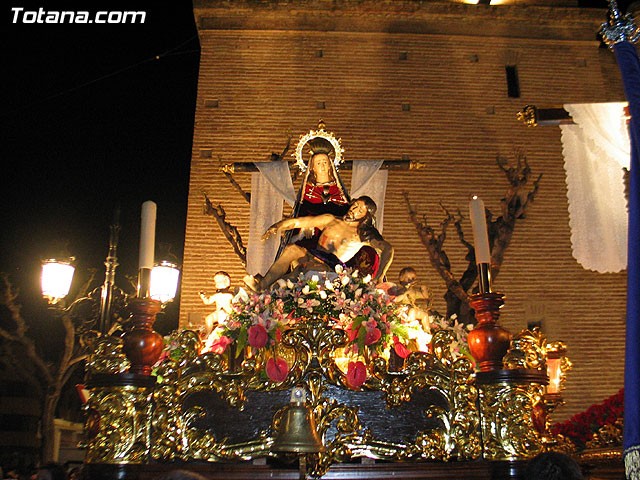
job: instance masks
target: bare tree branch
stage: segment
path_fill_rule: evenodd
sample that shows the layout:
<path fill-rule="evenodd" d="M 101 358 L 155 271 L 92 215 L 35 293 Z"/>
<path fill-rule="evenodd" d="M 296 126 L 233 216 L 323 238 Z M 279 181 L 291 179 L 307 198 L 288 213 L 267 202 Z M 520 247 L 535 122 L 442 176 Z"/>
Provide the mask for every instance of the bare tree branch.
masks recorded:
<path fill-rule="evenodd" d="M 463 216 L 459 209 L 456 216 L 440 203 L 444 216 L 439 233 L 428 225 L 426 217 L 419 221 L 415 207 L 410 204 L 407 192 L 403 194 L 408 208 L 410 220 L 415 226 L 421 241 L 427 249 L 430 261 L 440 276 L 444 279 L 447 289 L 445 296 L 447 304 L 447 316 L 456 313 L 463 322 L 472 321 L 469 310 L 470 291 L 477 279 L 478 274 L 474 246 L 466 240 L 462 227 Z M 538 176 L 532 187 L 525 195 L 522 191 L 528 186 L 531 174 L 531 170 L 526 157 L 522 151 L 518 150 L 515 153 L 516 160 L 515 165 L 510 165 L 508 161 L 498 156 L 496 160 L 498 166 L 505 176 L 509 184 L 505 197 L 501 199 L 501 216 L 494 220 L 490 210 L 485 209 L 491 252 L 491 270 L 492 278 L 496 278 L 500 270 L 507 249 L 510 243 L 517 220 L 525 218 L 528 207 L 533 203 L 538 190 L 542 175 Z M 453 274 L 449 259 L 444 249 L 448 225 L 454 224 L 460 242 L 466 248 L 467 254 L 465 258 L 468 262 L 467 268 L 458 281 Z"/>
<path fill-rule="evenodd" d="M 27 325 L 20 313 L 20 308 L 15 301 L 17 297 L 17 290 L 10 284 L 6 274 L 0 274 L 0 304 L 7 308 L 14 323 L 15 327 L 15 332 L 11 332 L 4 328 L 0 328 L 0 336 L 11 342 L 19 343 L 24 349 L 26 355 L 34 364 L 44 379 L 45 383 L 49 385 L 54 382 L 54 377 L 47 362 L 37 353 L 36 345 L 31 338 L 27 336 Z"/>
<path fill-rule="evenodd" d="M 243 244 L 241 236 L 237 228 L 225 220 L 226 212 L 220 204 L 215 207 L 213 205 L 205 192 L 202 192 L 205 199 L 205 214 L 213 216 L 216 220 L 223 233 L 240 259 L 243 266 L 246 266 L 246 249 Z"/>
<path fill-rule="evenodd" d="M 440 231 L 436 234 L 435 230 L 429 226 L 425 216 L 421 222 L 418 218 L 417 212 L 410 202 L 409 197 L 407 192 L 402 192 L 409 211 L 409 219 L 414 225 L 421 241 L 428 251 L 430 261 L 438 273 L 445 282 L 448 290 L 453 292 L 462 302 L 469 303 L 469 296 L 451 271 L 451 265 L 448 257 L 443 249 L 443 245 L 446 239 L 446 233 L 448 225 L 456 219 L 446 208 L 442 207 L 446 215 L 444 220 L 440 223 Z"/>
<path fill-rule="evenodd" d="M 491 266 L 491 274 L 494 279 L 498 276 L 507 249 L 510 244 L 517 220 L 524 218 L 528 207 L 533 203 L 538 190 L 542 175 L 541 173 L 533 183 L 533 188 L 523 197 L 521 191 L 528 183 L 531 174 L 531 170 L 526 157 L 522 151 L 515 151 L 516 161 L 515 166 L 508 166 L 507 160 L 497 157 L 496 161 L 500 169 L 505 173 L 509 186 L 505 196 L 501 200 L 501 216 L 491 222 L 491 212 L 487 211 L 489 217 L 487 221 L 490 243 L 492 243 Z"/>
<path fill-rule="evenodd" d="M 235 179 L 233 176 L 233 169 L 228 165 L 222 165 L 222 160 L 219 156 L 219 163 L 221 166 L 221 170 L 224 175 L 229 181 L 233 187 L 237 190 L 247 203 L 251 204 L 251 194 L 245 191 Z"/>

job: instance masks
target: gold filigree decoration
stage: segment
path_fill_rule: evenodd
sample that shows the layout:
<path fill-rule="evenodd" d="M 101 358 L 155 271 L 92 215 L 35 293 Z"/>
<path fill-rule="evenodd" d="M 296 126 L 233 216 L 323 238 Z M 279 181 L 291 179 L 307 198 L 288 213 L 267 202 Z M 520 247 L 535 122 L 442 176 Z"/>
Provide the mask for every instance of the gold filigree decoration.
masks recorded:
<path fill-rule="evenodd" d="M 623 434 L 623 418 L 621 417 L 616 420 L 616 423 L 603 425 L 598 431 L 594 433 L 592 439 L 586 443 L 586 449 L 599 449 L 622 446 Z"/>
<path fill-rule="evenodd" d="M 97 429 L 92 439 L 87 443 L 86 458 L 87 463 L 144 463 L 149 460 L 148 456 L 150 445 L 150 419 L 152 406 L 150 389 L 130 386 L 94 388 L 87 406 L 96 418 L 95 422 Z"/>
<path fill-rule="evenodd" d="M 526 105 L 523 110 L 517 113 L 516 116 L 517 120 L 523 121 L 528 127 L 537 127 L 537 107 L 534 105 Z"/>
<path fill-rule="evenodd" d="M 533 384 L 506 384 L 484 385 L 480 390 L 480 399 L 482 414 L 482 433 L 484 445 L 484 458 L 494 460 L 507 460 L 532 458 L 543 450 L 542 437 L 535 431 L 531 414 L 535 405 L 540 401 L 544 393 L 544 385 Z"/>
<path fill-rule="evenodd" d="M 307 474 L 317 476 L 324 474 L 332 464 L 359 457 L 367 457 L 389 461 L 470 460 L 481 457 L 497 460 L 530 458 L 545 447 L 532 422 L 531 411 L 542 400 L 545 386 L 529 383 L 477 385 L 471 360 L 452 351 L 453 333 L 446 330 L 436 331 L 430 345 L 430 353 L 416 352 L 409 355 L 400 369 L 390 370 L 387 358 L 370 354 L 357 357 L 367 365 L 368 376 L 363 385 L 355 388 L 348 384 L 344 370 L 339 367 L 336 356 L 348 343 L 347 333 L 333 326 L 328 318 L 312 317 L 283 332 L 276 349 L 234 352 L 229 349 L 222 355 L 212 353 L 200 354 L 201 342 L 196 332 L 185 331 L 174 334 L 171 344 L 175 347 L 154 370 L 158 380 L 154 390 L 129 387 L 93 388 L 89 408 L 100 415 L 100 430 L 88 442 L 88 461 L 100 463 L 160 461 L 237 461 L 277 455 L 270 451 L 286 405 L 275 411 L 270 427 L 239 443 L 232 443 L 226 438 L 218 438 L 213 429 L 204 428 L 205 406 L 186 400 L 199 392 L 214 392 L 233 409 L 243 410 L 249 392 L 281 392 L 299 385 L 308 391 L 308 405 L 312 408 L 326 451 L 307 455 Z M 342 403 L 330 394 L 335 389 L 378 392 L 391 415 L 400 414 L 398 408 L 411 401 L 417 392 L 427 392 L 434 400 L 422 407 L 424 425 L 419 425 L 413 438 L 377 438 L 361 419 L 359 407 Z M 530 331 L 517 337 L 513 347 L 521 352 L 517 356 L 528 366 L 541 363 L 537 353 L 542 341 Z M 288 377 L 280 383 L 270 380 L 263 372 L 270 355 L 286 359 L 289 369 Z M 120 355 L 118 349 L 104 346 L 104 352 Z"/>
<path fill-rule="evenodd" d="M 243 460 L 272 455 L 269 450 L 273 440 L 273 433 L 261 431 L 258 437 L 241 444 L 231 444 L 225 439 L 216 438 L 212 432 L 194 427 L 205 411 L 197 405 L 185 411 L 182 407 L 187 396 L 203 390 L 215 391 L 232 407 L 243 409 L 247 391 L 280 391 L 302 385 L 309 393 L 308 403 L 313 410 L 320 434 L 325 436 L 332 425 L 335 432 L 332 438 L 325 438 L 325 452 L 307 456 L 308 473 L 317 476 L 322 475 L 334 463 L 361 456 L 390 460 L 429 459 L 448 460 L 452 458 L 469 459 L 478 458 L 480 454 L 480 419 L 476 404 L 478 392 L 473 383 L 473 368 L 467 358 L 455 359 L 449 347 L 452 339 L 450 331 L 437 331 L 433 338 L 433 354 L 414 353 L 407 359 L 401 372 L 389 372 L 386 358 L 366 358 L 370 374 L 365 384 L 355 390 L 364 391 L 381 391 L 388 407 L 393 408 L 411 400 L 413 393 L 422 389 L 432 389 L 443 398 L 447 406 L 425 406 L 425 419 L 436 419 L 432 427 L 422 429 L 414 439 L 377 439 L 361 424 L 356 407 L 341 404 L 326 393 L 329 385 L 353 390 L 347 382 L 345 373 L 336 365 L 335 352 L 347 345 L 348 337 L 344 331 L 332 327 L 326 318 L 313 317 L 284 332 L 276 352 L 265 351 L 249 356 L 233 368 L 231 361 L 235 355 L 198 354 L 199 342 L 194 332 L 183 332 L 179 338 L 179 355 L 174 355 L 162 362 L 157 371 L 161 381 L 154 394 L 153 437 L 151 456 L 158 460 L 191 460 L 224 461 Z M 289 372 L 287 379 L 278 384 L 260 374 L 269 355 L 288 358 Z M 284 406 L 273 417 L 271 432 L 278 430 Z"/>
<path fill-rule="evenodd" d="M 511 369 L 523 368 L 530 369 L 546 369 L 547 347 L 546 336 L 542 334 L 539 328 L 536 327 L 531 330 L 525 330 L 521 332 L 513 337 L 508 351 L 503 360 L 504 368 Z"/>
<path fill-rule="evenodd" d="M 96 374 L 115 374 L 124 372 L 129 369 L 130 363 L 122 351 L 122 338 L 107 335 L 100 337 L 91 344 L 86 364 L 86 369 L 89 376 Z"/>

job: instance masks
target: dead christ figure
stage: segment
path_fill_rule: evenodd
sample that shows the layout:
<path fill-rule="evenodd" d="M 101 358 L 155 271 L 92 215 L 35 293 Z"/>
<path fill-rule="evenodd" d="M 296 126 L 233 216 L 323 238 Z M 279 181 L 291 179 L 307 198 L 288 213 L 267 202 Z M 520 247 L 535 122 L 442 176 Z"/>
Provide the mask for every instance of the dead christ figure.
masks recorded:
<path fill-rule="evenodd" d="M 380 265 L 373 280 L 376 284 L 383 278 L 391 263 L 393 256 L 393 247 L 385 241 L 374 226 L 374 216 L 377 206 L 370 197 L 362 196 L 352 201 L 348 211 L 342 218 L 329 214 L 284 219 L 274 224 L 265 233 L 262 239 L 266 239 L 272 235 L 296 228 L 317 228 L 321 231 L 317 247 L 309 250 L 295 244 L 287 245 L 281 255 L 272 265 L 262 279 L 247 276 L 244 280 L 248 287 L 255 291 L 261 291 L 269 288 L 274 282 L 283 277 L 292 269 L 294 274 L 301 271 L 334 269 L 338 265 L 343 265 L 355 255 L 361 247 L 367 245 L 375 249 L 380 258 Z"/>

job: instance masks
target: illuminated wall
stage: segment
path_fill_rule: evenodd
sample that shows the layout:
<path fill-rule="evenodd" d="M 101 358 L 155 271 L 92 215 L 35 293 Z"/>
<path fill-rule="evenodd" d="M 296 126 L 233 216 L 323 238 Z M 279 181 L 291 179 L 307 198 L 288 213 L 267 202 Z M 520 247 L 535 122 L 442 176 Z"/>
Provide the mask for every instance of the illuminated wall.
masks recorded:
<path fill-rule="evenodd" d="M 202 50 L 193 149 L 181 303 L 181 326 L 199 323 L 208 311 L 197 292 L 213 288 L 211 277 L 218 269 L 230 272 L 234 285 L 239 286 L 245 271 L 212 217 L 203 215 L 203 191 L 226 208 L 227 220 L 238 227 L 247 243 L 249 206 L 218 170 L 219 162 L 260 161 L 283 149 L 289 133 L 296 140 L 323 119 L 329 129 L 342 139 L 345 159 L 411 159 L 427 163 L 423 171 L 390 172 L 385 209 L 385 236 L 397 249 L 390 276 L 393 281 L 402 267 L 413 266 L 434 291 L 436 308 L 444 312 L 444 283 L 432 268 L 408 216 L 402 193 L 407 191 L 413 203 L 435 228 L 443 218 L 439 203 L 452 210 L 466 209 L 468 195 L 476 192 L 497 216 L 508 183 L 496 165 L 497 156 L 513 161 L 516 149 L 525 152 L 535 176 L 543 174 L 540 189 L 527 217 L 519 223 L 494 288 L 507 294 L 502 324 L 515 333 L 530 322 L 541 321 L 550 340 L 565 340 L 575 367 L 568 380 L 567 405 L 558 411 L 556 419 L 565 418 L 612 394 L 622 387 L 626 274 L 601 274 L 584 270 L 572 257 L 560 131 L 558 127 L 527 128 L 515 115 L 528 103 L 546 108 L 571 103 L 624 100 L 614 55 L 600 47 L 595 35 L 607 12 L 556 6 L 514 3 L 498 6 L 399 1 L 288 2 L 284 3 L 195 1 L 195 12 Z M 466 269 L 463 251 L 452 228 L 445 248 L 458 276 Z M 247 192 L 251 189 L 249 173 L 234 176 Z M 507 76 L 516 73 L 517 83 L 508 84 Z M 470 222 L 464 221 L 465 232 L 471 237 Z M 350 174 L 345 171 L 344 180 L 349 186 Z"/>

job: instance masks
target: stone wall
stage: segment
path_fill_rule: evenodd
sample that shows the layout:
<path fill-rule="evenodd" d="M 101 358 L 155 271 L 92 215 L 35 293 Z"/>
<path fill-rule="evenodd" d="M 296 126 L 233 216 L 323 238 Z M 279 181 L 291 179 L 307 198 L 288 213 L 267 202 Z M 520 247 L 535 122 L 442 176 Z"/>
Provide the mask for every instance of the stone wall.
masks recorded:
<path fill-rule="evenodd" d="M 197 295 L 200 290 L 212 289 L 211 275 L 218 270 L 227 270 L 239 287 L 244 269 L 212 217 L 203 215 L 203 192 L 226 208 L 227 220 L 236 225 L 247 243 L 249 206 L 218 170 L 220 163 L 267 160 L 272 152 L 281 152 L 289 134 L 295 140 L 324 120 L 328 129 L 342 138 L 345 159 L 409 159 L 427 163 L 421 171 L 390 171 L 386 200 L 384 234 L 397 251 L 389 277 L 394 280 L 402 267 L 413 266 L 434 291 L 436 309 L 444 311 L 444 283 L 429 264 L 427 254 L 408 218 L 403 191 L 434 227 L 443 219 L 439 204 L 466 213 L 469 194 L 478 194 L 497 216 L 508 184 L 496 164 L 497 156 L 514 161 L 516 151 L 524 151 L 535 176 L 543 174 L 538 194 L 525 219 L 519 221 L 494 289 L 506 293 L 502 324 L 514 333 L 526 327 L 528 322 L 540 320 L 549 339 L 566 341 L 574 366 L 566 391 L 567 404 L 555 414 L 559 421 L 618 391 L 623 381 L 625 273 L 601 274 L 585 270 L 572 258 L 560 130 L 557 126 L 529 128 L 515 118 L 526 104 L 555 108 L 565 103 L 622 101 L 623 95 L 614 57 L 595 40 L 599 23 L 606 18 L 606 11 L 531 5 L 488 6 L 430 2 L 348 1 L 336 2 L 228 2 L 214 1 L 194 2 L 202 49 L 186 233 L 181 304 L 181 326 L 200 323 L 208 310 Z M 445 247 L 458 277 L 466 268 L 463 251 L 452 228 Z M 507 65 L 517 67 L 521 97 L 509 98 L 505 70 Z M 235 178 L 249 192 L 251 174 L 236 174 Z M 466 234 L 471 238 L 470 223 L 463 221 Z M 343 179 L 349 187 L 350 174 L 344 171 Z"/>

